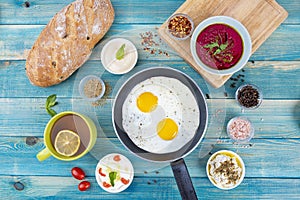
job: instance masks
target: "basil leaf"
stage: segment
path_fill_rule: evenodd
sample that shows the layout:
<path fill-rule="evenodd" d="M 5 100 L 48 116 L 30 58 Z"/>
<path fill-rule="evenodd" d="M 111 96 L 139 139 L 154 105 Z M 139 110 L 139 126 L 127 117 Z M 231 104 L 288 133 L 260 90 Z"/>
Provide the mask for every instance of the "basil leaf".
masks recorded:
<path fill-rule="evenodd" d="M 116 54 L 116 59 L 120 60 L 124 58 L 125 52 L 125 44 L 123 44 L 119 49 Z"/>
<path fill-rule="evenodd" d="M 109 175 L 111 185 L 114 187 L 115 183 L 114 185 L 114 182 L 117 176 L 117 172 L 110 172 Z"/>
<path fill-rule="evenodd" d="M 53 117 L 54 116 L 57 114 L 55 110 L 54 112 L 54 110 L 50 108 L 46 108 L 47 113 Z"/>
<path fill-rule="evenodd" d="M 53 107 L 55 104 L 56 106 L 57 101 L 56 103 L 56 94 L 53 94 L 49 96 L 48 95 L 45 106 L 46 108 Z"/>
<path fill-rule="evenodd" d="M 207 44 L 203 47 L 205 48 L 207 48 L 211 49 L 215 47 L 219 47 L 219 46 L 218 42 L 212 42 L 214 43 Z"/>
<path fill-rule="evenodd" d="M 218 48 L 214 53 L 213 55 L 215 55 L 221 53 L 221 50 Z"/>
<path fill-rule="evenodd" d="M 220 47 L 221 50 L 225 50 L 228 45 L 227 41 L 225 44 L 221 44 Z"/>
<path fill-rule="evenodd" d="M 52 117 L 57 114 L 56 111 L 55 111 L 52 109 L 50 108 L 56 105 L 57 104 L 56 99 L 56 94 L 51 94 L 53 95 L 48 96 L 45 104 L 45 108 L 48 114 L 52 116 Z"/>

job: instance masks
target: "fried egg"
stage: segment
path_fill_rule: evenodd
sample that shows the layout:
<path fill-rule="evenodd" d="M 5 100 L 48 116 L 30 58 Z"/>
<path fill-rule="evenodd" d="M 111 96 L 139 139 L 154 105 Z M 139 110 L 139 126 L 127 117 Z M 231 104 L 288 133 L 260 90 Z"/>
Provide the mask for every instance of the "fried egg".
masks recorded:
<path fill-rule="evenodd" d="M 192 139 L 199 125 L 199 109 L 192 93 L 187 86 L 178 80 L 173 78 L 159 76 L 157 77 L 153 77 L 139 83 L 129 92 L 129 94 L 125 100 L 122 109 L 122 122 L 123 128 L 135 145 L 149 152 L 156 153 L 168 153 L 176 151 L 183 147 L 188 141 Z"/>

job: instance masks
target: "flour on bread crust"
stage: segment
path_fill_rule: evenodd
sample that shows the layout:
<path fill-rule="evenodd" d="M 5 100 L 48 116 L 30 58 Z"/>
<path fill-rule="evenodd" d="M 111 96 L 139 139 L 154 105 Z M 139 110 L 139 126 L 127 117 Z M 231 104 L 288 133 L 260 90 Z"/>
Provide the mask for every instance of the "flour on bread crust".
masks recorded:
<path fill-rule="evenodd" d="M 53 17 L 43 30 L 35 42 L 27 57 L 26 66 L 26 73 L 31 83 L 36 86 L 47 87 L 57 84 L 65 80 L 75 72 L 80 67 L 84 64 L 91 54 L 94 47 L 111 27 L 114 19 L 114 10 L 110 1 L 111 0 L 77 0 L 64 8 Z"/>

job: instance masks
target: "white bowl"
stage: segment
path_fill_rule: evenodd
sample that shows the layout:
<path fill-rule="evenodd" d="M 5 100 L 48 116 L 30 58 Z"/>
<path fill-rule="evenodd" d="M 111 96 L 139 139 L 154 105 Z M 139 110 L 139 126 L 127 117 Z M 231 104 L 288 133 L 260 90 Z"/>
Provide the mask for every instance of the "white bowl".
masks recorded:
<path fill-rule="evenodd" d="M 239 185 L 240 185 L 244 178 L 245 174 L 245 166 L 243 161 L 241 157 L 237 154 L 231 151 L 225 150 L 220 150 L 212 155 L 208 160 L 206 167 L 206 172 L 209 179 L 212 184 L 218 188 L 224 190 L 229 190 L 235 188 Z M 242 170 L 240 178 L 239 178 L 235 184 L 226 186 L 222 184 L 216 182 L 216 178 L 213 177 L 210 173 L 211 161 L 217 157 L 219 155 L 223 155 L 228 156 L 232 158 L 235 158 L 238 164 L 238 165 Z"/>
<path fill-rule="evenodd" d="M 105 92 L 105 84 L 102 79 L 101 79 L 98 77 L 94 75 L 88 75 L 86 76 L 80 81 L 79 86 L 79 92 L 83 99 L 88 100 L 86 101 L 94 102 L 99 100 L 100 99 L 101 99 Z M 98 96 L 94 97 L 90 97 L 86 96 L 85 91 L 85 85 L 89 82 L 87 81 L 93 80 L 94 80 L 94 79 L 98 81 L 101 85 L 102 89 Z"/>
<path fill-rule="evenodd" d="M 133 69 L 137 62 L 138 56 L 137 50 L 134 44 L 130 41 L 126 39 L 122 38 L 116 38 L 107 42 L 104 46 L 101 52 L 101 60 L 102 64 L 106 70 L 113 74 L 124 74 L 128 72 Z M 125 53 L 124 58 L 120 60 L 116 59 L 116 54 L 117 52 L 124 43 L 125 45 Z"/>
<path fill-rule="evenodd" d="M 252 44 L 250 35 L 245 27 L 238 21 L 230 17 L 226 16 L 216 16 L 205 19 L 195 28 L 190 43 L 190 48 L 193 58 L 195 61 L 201 68 L 210 73 L 220 75 L 225 75 L 232 74 L 238 71 L 243 68 L 246 64 L 251 55 L 252 48 Z M 196 45 L 197 39 L 200 33 L 207 27 L 213 24 L 224 24 L 229 26 L 237 31 L 241 37 L 243 42 L 243 52 L 241 57 L 237 63 L 233 66 L 227 69 L 218 70 L 208 66 L 202 62 L 197 54 L 196 47 Z"/>
<path fill-rule="evenodd" d="M 134 170 L 132 165 L 129 159 L 122 155 L 118 153 L 113 153 L 105 156 L 99 161 L 96 167 L 95 174 L 96 179 L 99 186 L 104 190 L 111 193 L 118 193 L 124 190 L 129 187 L 133 180 L 134 174 Z M 112 186 L 110 182 L 109 173 L 111 172 L 117 172 L 116 178 L 114 182 L 115 186 Z M 110 184 L 111 186 L 108 187 L 107 184 Z M 114 158 L 118 158 L 117 160 Z M 124 182 L 124 180 L 126 181 L 128 182 Z"/>

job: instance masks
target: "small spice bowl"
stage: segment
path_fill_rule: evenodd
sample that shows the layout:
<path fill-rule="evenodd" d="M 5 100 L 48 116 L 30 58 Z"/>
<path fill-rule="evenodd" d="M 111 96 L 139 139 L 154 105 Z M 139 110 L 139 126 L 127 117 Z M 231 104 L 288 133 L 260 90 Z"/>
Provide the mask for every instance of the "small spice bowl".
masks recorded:
<path fill-rule="evenodd" d="M 206 166 L 206 172 L 209 179 L 212 184 L 218 188 L 224 190 L 229 190 L 235 188 L 240 185 L 244 178 L 245 174 L 245 166 L 243 161 L 241 157 L 237 154 L 231 151 L 225 150 L 220 150 L 212 155 L 209 159 Z"/>
<path fill-rule="evenodd" d="M 245 117 L 239 116 L 237 117 L 235 117 L 230 120 L 227 125 L 227 133 L 230 138 L 234 141 L 238 143 L 242 143 L 249 142 L 252 138 L 254 135 L 254 128 L 250 120 Z"/>
<path fill-rule="evenodd" d="M 191 36 L 193 32 L 194 28 L 194 24 L 192 19 L 187 15 L 182 13 L 176 13 L 169 18 L 167 24 L 167 30 L 169 34 L 173 39 L 180 40 L 185 40 Z"/>
<path fill-rule="evenodd" d="M 105 91 L 105 85 L 102 79 L 94 75 L 89 75 L 87 76 L 86 76 L 80 81 L 79 86 L 79 92 L 82 97 L 86 100 L 92 102 L 94 102 L 100 99 L 104 95 Z"/>
<path fill-rule="evenodd" d="M 255 85 L 251 84 L 243 84 L 245 85 L 241 85 L 236 91 L 235 95 L 235 99 L 242 109 L 255 109 L 259 107 L 261 105 L 263 97 L 261 90 Z"/>

